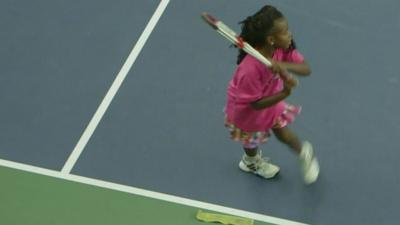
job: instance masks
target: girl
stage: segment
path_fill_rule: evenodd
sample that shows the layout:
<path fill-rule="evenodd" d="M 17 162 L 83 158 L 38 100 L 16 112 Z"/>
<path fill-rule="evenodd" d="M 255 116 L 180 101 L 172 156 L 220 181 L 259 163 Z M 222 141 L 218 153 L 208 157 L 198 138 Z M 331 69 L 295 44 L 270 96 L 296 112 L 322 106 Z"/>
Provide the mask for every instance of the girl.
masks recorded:
<path fill-rule="evenodd" d="M 242 26 L 241 37 L 272 62 L 272 67 L 268 68 L 251 55 L 248 55 L 240 49 L 237 62 L 238 66 L 229 84 L 227 92 L 227 102 L 225 110 L 225 124 L 229 129 L 233 140 L 242 142 L 245 153 L 239 164 L 240 169 L 246 172 L 250 172 L 268 179 L 274 177 L 279 171 L 279 167 L 262 158 L 259 145 L 266 141 L 272 130 L 278 140 L 287 145 L 297 153 L 299 157 L 305 183 L 309 184 L 315 182 L 319 173 L 319 164 L 313 153 L 312 145 L 308 141 L 301 142 L 295 133 L 286 126 L 293 121 L 295 116 L 300 112 L 300 108 L 291 105 L 284 102 L 297 84 L 297 80 L 289 75 L 287 79 L 282 79 L 283 74 L 287 74 L 287 70 L 299 76 L 307 76 L 311 73 L 309 65 L 305 61 L 302 55 L 296 50 L 291 33 L 288 28 L 288 22 L 281 12 L 274 7 L 267 5 L 253 15 L 241 22 Z"/>

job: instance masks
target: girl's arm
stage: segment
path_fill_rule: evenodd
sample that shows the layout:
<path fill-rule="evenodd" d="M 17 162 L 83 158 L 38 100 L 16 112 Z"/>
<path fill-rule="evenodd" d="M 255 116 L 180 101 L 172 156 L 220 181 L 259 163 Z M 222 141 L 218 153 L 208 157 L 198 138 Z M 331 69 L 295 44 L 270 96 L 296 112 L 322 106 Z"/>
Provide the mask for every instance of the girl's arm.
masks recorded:
<path fill-rule="evenodd" d="M 290 95 L 291 94 L 284 90 L 274 95 L 268 96 L 261 99 L 252 103 L 251 104 L 254 109 L 259 110 L 272 106 L 281 101 Z"/>
<path fill-rule="evenodd" d="M 311 69 L 308 63 L 304 61 L 303 63 L 297 63 L 279 62 L 275 62 L 282 68 L 290 72 L 300 76 L 307 76 L 311 74 Z"/>
<path fill-rule="evenodd" d="M 265 97 L 259 100 L 252 103 L 251 104 L 254 109 L 259 110 L 272 106 L 286 98 L 291 94 L 292 88 L 294 88 L 297 84 L 297 80 L 293 78 L 288 78 L 290 79 L 284 80 L 284 87 L 282 91 L 277 93 L 277 94 Z"/>

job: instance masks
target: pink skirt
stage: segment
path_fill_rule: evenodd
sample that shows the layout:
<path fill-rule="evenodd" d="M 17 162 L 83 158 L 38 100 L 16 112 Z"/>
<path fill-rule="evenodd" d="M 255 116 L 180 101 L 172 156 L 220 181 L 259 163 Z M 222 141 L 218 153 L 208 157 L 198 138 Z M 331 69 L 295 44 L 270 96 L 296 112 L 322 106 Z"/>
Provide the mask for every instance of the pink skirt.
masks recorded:
<path fill-rule="evenodd" d="M 225 114 L 225 123 L 224 121 L 225 127 L 230 131 L 230 137 L 232 140 L 241 142 L 245 146 L 257 146 L 263 143 L 267 142 L 268 138 L 271 134 L 271 130 L 251 132 L 244 131 L 237 127 L 227 119 L 227 117 Z M 276 120 L 272 129 L 277 128 L 282 128 L 293 122 L 295 118 L 301 111 L 301 107 L 297 107 L 286 103 L 286 107 L 284 111 Z"/>

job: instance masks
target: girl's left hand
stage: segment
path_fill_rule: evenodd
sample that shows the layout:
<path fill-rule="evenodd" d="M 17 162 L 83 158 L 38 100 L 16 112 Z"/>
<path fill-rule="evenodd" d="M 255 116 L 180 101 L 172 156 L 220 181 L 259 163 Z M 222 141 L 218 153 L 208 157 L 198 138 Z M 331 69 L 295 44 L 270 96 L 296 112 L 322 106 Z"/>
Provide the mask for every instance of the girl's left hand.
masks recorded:
<path fill-rule="evenodd" d="M 273 73 L 276 74 L 285 74 L 286 72 L 286 70 L 283 65 L 278 62 L 274 60 L 270 60 L 272 65 L 271 66 L 270 68 Z"/>

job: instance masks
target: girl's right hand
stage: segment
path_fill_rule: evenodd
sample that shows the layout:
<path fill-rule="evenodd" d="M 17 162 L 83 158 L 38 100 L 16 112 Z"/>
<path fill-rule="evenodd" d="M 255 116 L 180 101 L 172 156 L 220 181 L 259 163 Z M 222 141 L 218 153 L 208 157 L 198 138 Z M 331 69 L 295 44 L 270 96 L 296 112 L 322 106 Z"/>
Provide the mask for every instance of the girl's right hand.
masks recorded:
<path fill-rule="evenodd" d="M 288 81 L 296 85 L 293 86 L 297 86 L 298 82 L 296 78 L 289 74 L 286 68 L 279 62 L 275 61 L 271 59 L 270 58 L 271 64 L 270 70 L 271 69 L 273 73 L 278 75 L 284 80 L 291 79 L 291 81 Z"/>
<path fill-rule="evenodd" d="M 284 83 L 284 87 L 283 92 L 288 95 L 292 94 L 291 93 L 291 90 L 298 85 L 298 80 L 287 72 L 286 68 L 280 63 L 272 59 L 270 59 L 271 64 L 272 64 L 270 68 L 271 69 L 273 73 L 278 74 L 280 75 Z"/>

